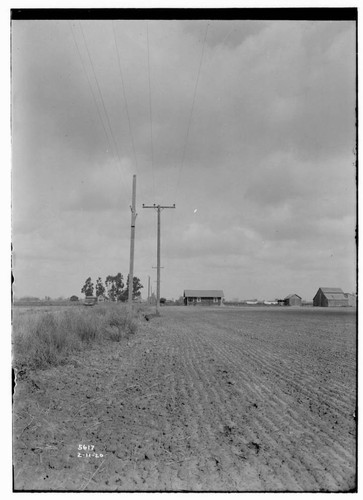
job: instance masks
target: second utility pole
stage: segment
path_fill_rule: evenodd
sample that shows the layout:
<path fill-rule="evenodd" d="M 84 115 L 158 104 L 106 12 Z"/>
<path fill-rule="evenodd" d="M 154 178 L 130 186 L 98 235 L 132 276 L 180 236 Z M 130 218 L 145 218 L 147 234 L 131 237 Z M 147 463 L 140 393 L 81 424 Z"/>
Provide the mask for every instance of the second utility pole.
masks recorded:
<path fill-rule="evenodd" d="M 175 203 L 171 206 L 163 206 L 154 204 L 151 206 L 147 206 L 143 204 L 143 208 L 153 208 L 157 210 L 157 293 L 156 312 L 159 313 L 160 301 L 160 215 L 161 209 L 170 208 L 175 208 Z"/>

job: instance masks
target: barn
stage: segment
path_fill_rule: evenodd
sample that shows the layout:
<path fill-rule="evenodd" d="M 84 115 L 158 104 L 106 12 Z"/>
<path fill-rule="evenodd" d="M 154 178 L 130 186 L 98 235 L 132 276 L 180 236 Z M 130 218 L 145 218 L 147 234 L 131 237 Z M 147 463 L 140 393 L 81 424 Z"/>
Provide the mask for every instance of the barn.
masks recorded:
<path fill-rule="evenodd" d="M 195 305 L 207 306 L 216 305 L 221 305 L 224 295 L 223 290 L 184 290 L 184 303 L 186 306 Z"/>
<path fill-rule="evenodd" d="M 320 307 L 344 307 L 349 306 L 348 297 L 344 293 L 341 288 L 329 288 L 325 287 L 323 288 L 319 288 L 316 294 L 313 299 L 313 305 Z"/>
<path fill-rule="evenodd" d="M 357 299 L 355 294 L 350 293 L 346 293 L 344 294 L 348 299 L 348 305 L 354 307 L 355 307 L 357 303 Z"/>
<path fill-rule="evenodd" d="M 302 298 L 296 294 L 291 294 L 286 297 L 285 297 L 283 301 L 284 305 L 291 306 L 301 306 L 302 304 Z"/>

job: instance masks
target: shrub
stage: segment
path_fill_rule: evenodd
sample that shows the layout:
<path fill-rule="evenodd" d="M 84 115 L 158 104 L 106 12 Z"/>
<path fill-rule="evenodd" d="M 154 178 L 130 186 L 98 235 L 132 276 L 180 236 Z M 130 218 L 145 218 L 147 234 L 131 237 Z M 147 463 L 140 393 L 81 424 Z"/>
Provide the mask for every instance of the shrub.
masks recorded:
<path fill-rule="evenodd" d="M 119 341 L 124 337 L 128 338 L 130 334 L 137 333 L 137 322 L 128 312 L 125 306 L 115 305 L 101 307 L 51 312 L 19 315 L 13 322 L 13 359 L 15 368 L 26 367 L 37 369 L 55 365 L 65 362 L 68 356 L 78 350 L 84 345 L 93 342 L 99 338 L 102 332 L 107 334 L 111 340 Z"/>
<path fill-rule="evenodd" d="M 71 332 L 73 336 L 77 336 L 82 342 L 89 342 L 95 340 L 97 335 L 98 329 L 98 323 L 97 319 L 94 314 L 87 314 L 88 311 L 67 311 L 60 320 L 60 327 L 64 333 Z"/>
<path fill-rule="evenodd" d="M 61 363 L 69 353 L 79 348 L 79 340 L 67 329 L 62 328 L 58 318 L 52 313 L 46 313 L 33 316 L 23 317 L 19 325 L 14 325 L 14 342 L 13 353 L 16 366 L 26 366 L 34 368 L 44 368 L 50 365 L 55 365 Z"/>
<path fill-rule="evenodd" d="M 105 314 L 106 331 L 108 335 L 111 340 L 120 341 L 124 337 L 129 338 L 130 334 L 135 334 L 137 331 L 137 324 L 135 320 L 131 314 L 129 314 L 125 306 L 115 306 L 108 309 L 106 316 Z"/>

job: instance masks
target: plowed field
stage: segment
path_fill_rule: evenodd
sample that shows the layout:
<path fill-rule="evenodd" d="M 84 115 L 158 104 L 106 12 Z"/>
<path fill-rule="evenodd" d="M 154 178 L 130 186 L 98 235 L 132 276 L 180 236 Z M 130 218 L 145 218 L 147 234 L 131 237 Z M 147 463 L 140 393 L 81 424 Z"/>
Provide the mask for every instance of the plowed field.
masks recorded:
<path fill-rule="evenodd" d="M 69 364 L 28 374 L 17 382 L 14 398 L 14 490 L 155 491 L 354 491 L 356 486 L 356 314 L 351 309 L 289 308 L 208 308 L 166 307 L 161 309 L 161 317 L 148 321 L 140 320 L 139 332 L 128 340 L 117 342 L 104 341 L 70 360 Z"/>

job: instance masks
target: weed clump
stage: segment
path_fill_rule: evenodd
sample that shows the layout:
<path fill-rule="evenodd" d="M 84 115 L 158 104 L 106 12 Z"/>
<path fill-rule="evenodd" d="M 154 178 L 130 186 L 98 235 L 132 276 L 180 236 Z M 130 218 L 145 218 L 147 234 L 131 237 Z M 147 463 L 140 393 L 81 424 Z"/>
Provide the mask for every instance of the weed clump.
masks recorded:
<path fill-rule="evenodd" d="M 34 369 L 42 369 L 66 362 L 68 356 L 80 350 L 84 346 L 103 338 L 108 338 L 113 341 L 119 341 L 137 332 L 137 322 L 124 306 L 116 305 L 111 305 L 107 307 L 100 307 L 75 310 L 59 311 L 20 316 L 13 322 L 13 359 L 15 368 L 27 367 Z"/>
<path fill-rule="evenodd" d="M 14 346 L 13 349 L 16 365 L 27 366 L 35 369 L 40 368 L 44 368 L 51 365 L 56 365 L 62 362 L 67 355 L 79 348 L 79 339 L 64 327 L 54 313 L 47 313 L 29 317 L 22 318 L 23 321 L 18 325 L 14 324 L 13 335 Z"/>
<path fill-rule="evenodd" d="M 65 314 L 61 325 L 63 330 L 71 331 L 73 335 L 77 336 L 81 342 L 90 342 L 95 340 L 98 334 L 98 327 L 99 321 L 97 317 L 92 314 L 88 315 L 81 312 L 73 313 L 75 312 L 71 311 Z"/>
<path fill-rule="evenodd" d="M 137 331 L 137 324 L 131 314 L 129 314 L 126 308 L 113 307 L 108 310 L 105 317 L 106 329 L 106 333 L 111 340 L 119 342 L 123 337 L 129 338 L 130 334 L 135 334 Z"/>

